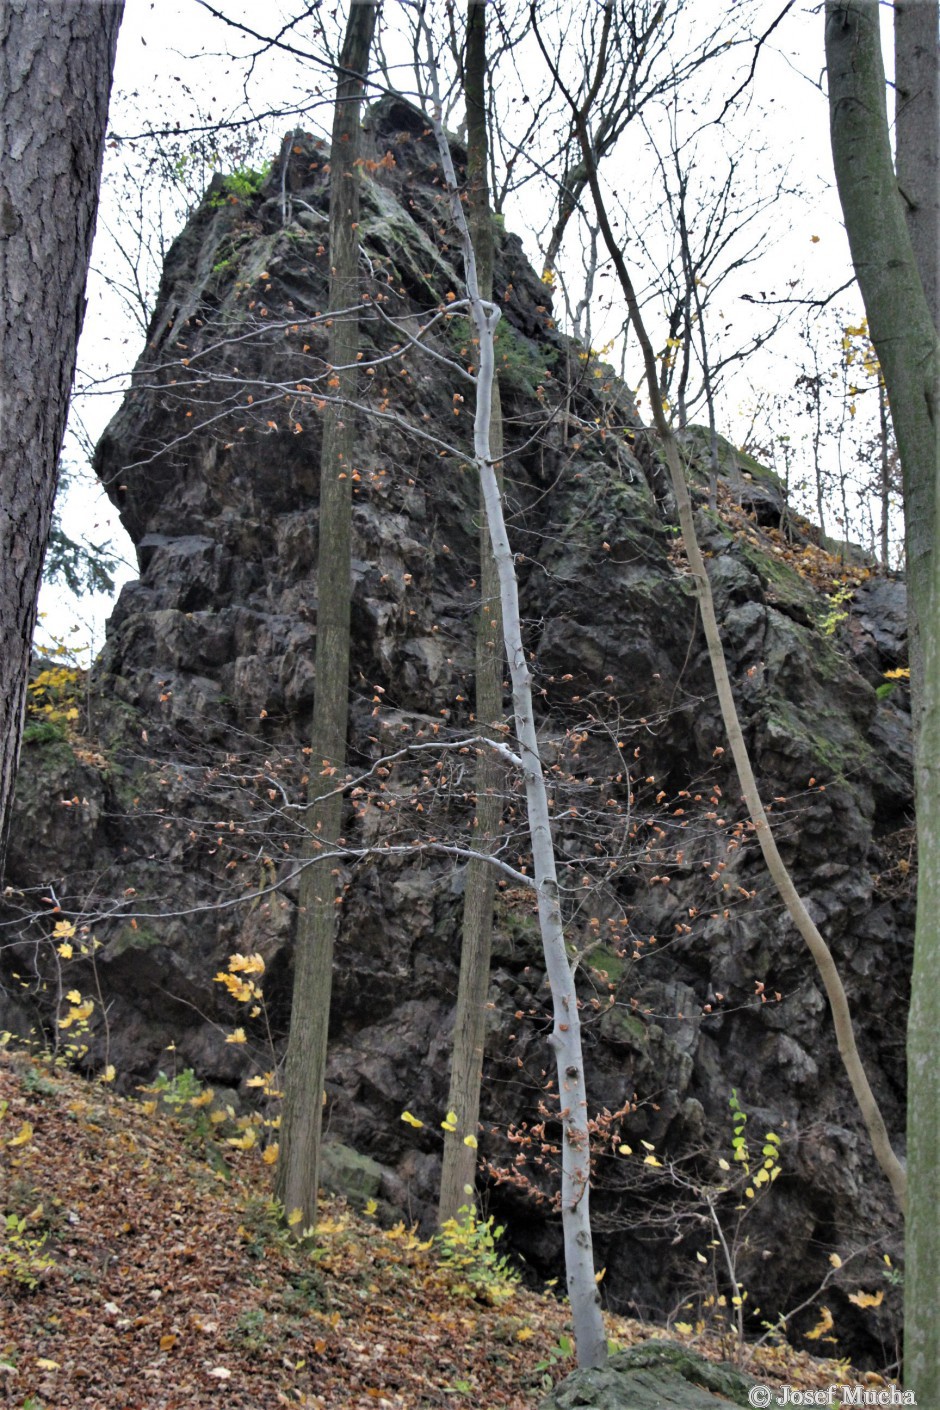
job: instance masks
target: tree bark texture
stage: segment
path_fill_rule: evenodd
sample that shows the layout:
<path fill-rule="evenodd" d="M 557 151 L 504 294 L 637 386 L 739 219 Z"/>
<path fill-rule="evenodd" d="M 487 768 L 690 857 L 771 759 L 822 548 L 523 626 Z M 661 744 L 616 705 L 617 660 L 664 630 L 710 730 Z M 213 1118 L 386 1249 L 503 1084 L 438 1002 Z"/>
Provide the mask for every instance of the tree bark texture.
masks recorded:
<path fill-rule="evenodd" d="M 341 57 L 331 145 L 330 234 L 330 360 L 338 385 L 325 413 L 321 462 L 317 578 L 318 595 L 314 706 L 306 825 L 309 858 L 338 841 L 341 831 L 348 714 L 351 588 L 351 493 L 355 432 L 355 414 L 342 402 L 356 399 L 359 339 L 358 302 L 360 171 L 358 167 L 361 93 L 375 26 L 376 4 L 352 3 Z M 300 1209 L 303 1228 L 315 1225 L 334 942 L 341 897 L 334 865 L 306 865 L 300 880 L 293 991 L 276 1191 L 287 1216 Z"/>
<path fill-rule="evenodd" d="M 496 877 L 492 865 L 482 858 L 468 863 L 464 898 L 460 969 L 454 1027 L 448 1110 L 456 1115 L 455 1130 L 445 1132 L 438 1223 L 457 1217 L 461 1207 L 472 1206 L 477 1162 L 475 1144 L 466 1145 L 467 1137 L 475 1138 L 478 1125 L 488 1000 Z M 477 0 L 469 0 L 465 76 L 468 142 L 468 224 L 475 254 L 480 295 L 485 301 L 492 298 L 494 241 L 487 183 L 486 64 L 486 7 Z M 475 711 L 478 728 L 487 734 L 503 721 L 503 647 L 499 581 L 490 541 L 481 489 L 480 512 L 480 568 L 481 604 L 476 633 Z M 476 800 L 474 845 L 483 855 L 496 845 L 502 812 L 501 791 L 503 768 L 496 756 L 484 746 L 478 752 L 475 781 Z M 488 451 L 494 464 L 502 457 L 503 437 L 498 384 L 494 379 Z"/>
<path fill-rule="evenodd" d="M 911 632 L 911 661 L 916 717 L 922 661 L 920 604 L 929 596 L 934 533 L 937 395 L 937 336 L 925 297 L 897 185 L 890 149 L 877 0 L 827 0 L 825 35 L 833 161 L 853 264 L 867 313 L 870 334 L 882 368 L 890 404 L 903 476 Z"/>
<path fill-rule="evenodd" d="M 896 172 L 915 258 L 934 325 L 940 331 L 940 0 L 894 0 Z"/>
<path fill-rule="evenodd" d="M 0 745 L 0 870 L 8 825 L 21 738 L 37 599 L 49 530 L 79 333 L 84 315 L 84 292 L 95 226 L 106 120 L 123 0 L 84 0 L 69 5 L 57 0 L 0 0 L 0 355 Z"/>
<path fill-rule="evenodd" d="M 904 490 L 914 720 L 918 879 L 914 966 L 908 1028 L 908 1094 L 907 1127 L 909 1198 L 906 1236 L 904 1379 L 921 1406 L 940 1405 L 940 1226 L 940 1061 L 940 716 L 940 550 L 937 505 L 940 446 L 937 423 L 940 364 L 937 336 L 891 159 L 877 0 L 827 0 L 825 30 L 833 160 L 853 262 L 867 313 L 870 334 L 882 368 L 901 461 Z M 915 142 L 904 157 L 913 191 L 926 191 L 930 173 L 918 170 Z M 935 255 L 938 237 L 935 202 L 932 231 Z M 904 10 L 933 9 L 936 30 L 936 6 L 904 5 Z M 918 24 L 918 18 L 909 13 L 900 24 Z M 929 201 L 919 207 L 925 224 Z"/>

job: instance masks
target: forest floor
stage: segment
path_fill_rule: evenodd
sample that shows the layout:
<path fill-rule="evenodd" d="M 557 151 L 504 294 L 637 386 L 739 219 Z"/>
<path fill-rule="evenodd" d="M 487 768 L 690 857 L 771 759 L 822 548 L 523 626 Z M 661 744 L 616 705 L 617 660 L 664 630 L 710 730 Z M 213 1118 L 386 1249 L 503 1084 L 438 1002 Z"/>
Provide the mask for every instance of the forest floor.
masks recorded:
<path fill-rule="evenodd" d="M 25 1410 L 263 1410 L 280 1405 L 352 1410 L 364 1407 L 449 1407 L 453 1410 L 516 1410 L 536 1406 L 550 1385 L 572 1369 L 566 1307 L 559 1299 L 508 1284 L 490 1256 L 459 1266 L 442 1261 L 440 1247 L 400 1224 L 389 1229 L 338 1201 L 325 1202 L 314 1241 L 293 1241 L 278 1222 L 271 1198 L 271 1172 L 258 1146 L 241 1151 L 197 1119 L 202 1108 L 129 1099 L 21 1053 L 0 1052 L 0 1405 Z M 809 1388 L 852 1379 L 844 1363 L 822 1362 L 783 1346 L 754 1354 L 747 1369 L 761 1379 Z M 609 1317 L 609 1336 L 622 1347 L 656 1336 L 689 1339 L 639 1322 Z M 718 1339 L 698 1338 L 697 1349 L 716 1360 L 729 1350 Z"/>

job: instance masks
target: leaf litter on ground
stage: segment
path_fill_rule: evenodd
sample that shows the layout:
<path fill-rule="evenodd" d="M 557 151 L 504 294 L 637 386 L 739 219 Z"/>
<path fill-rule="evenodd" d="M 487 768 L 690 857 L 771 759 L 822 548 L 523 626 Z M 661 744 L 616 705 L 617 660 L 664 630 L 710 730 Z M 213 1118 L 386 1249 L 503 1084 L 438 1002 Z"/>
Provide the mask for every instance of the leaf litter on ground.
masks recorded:
<path fill-rule="evenodd" d="M 26 1410 L 254 1410 L 293 1405 L 314 1410 L 406 1410 L 444 1406 L 457 1410 L 530 1410 L 572 1367 L 567 1309 L 561 1300 L 520 1287 L 496 1306 L 478 1298 L 437 1257 L 433 1243 L 402 1223 L 385 1228 L 336 1199 L 324 1201 L 315 1237 L 296 1241 L 278 1220 L 271 1197 L 272 1175 L 259 1146 L 242 1151 L 194 1134 L 194 1128 L 159 1109 L 20 1053 L 0 1051 L 0 1231 L 0 1403 Z M 766 1350 L 754 1374 L 809 1388 L 846 1378 L 846 1369 L 785 1347 Z M 608 1333 L 619 1346 L 681 1333 L 610 1315 Z M 698 1350 L 718 1360 L 723 1347 L 699 1337 Z"/>

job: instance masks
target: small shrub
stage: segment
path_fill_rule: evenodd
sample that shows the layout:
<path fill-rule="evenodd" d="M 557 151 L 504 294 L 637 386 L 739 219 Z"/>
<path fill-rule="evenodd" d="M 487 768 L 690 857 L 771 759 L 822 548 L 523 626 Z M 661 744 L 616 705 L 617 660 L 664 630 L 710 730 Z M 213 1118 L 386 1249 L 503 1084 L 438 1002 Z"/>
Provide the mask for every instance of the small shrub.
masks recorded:
<path fill-rule="evenodd" d="M 35 1213 L 30 1215 L 7 1214 L 0 1225 L 0 1280 L 7 1279 L 22 1290 L 33 1291 L 37 1288 L 45 1273 L 54 1266 L 54 1259 L 44 1251 L 49 1233 L 37 1233 L 31 1224 Z"/>
<path fill-rule="evenodd" d="M 457 1218 L 446 1221 L 436 1239 L 439 1263 L 452 1277 L 451 1290 L 454 1295 L 473 1297 L 497 1307 L 514 1297 L 520 1279 L 507 1256 L 498 1252 L 497 1242 L 505 1231 L 503 1226 L 494 1226 L 493 1215 L 483 1222 L 471 1207 L 465 1206 L 459 1210 Z"/>

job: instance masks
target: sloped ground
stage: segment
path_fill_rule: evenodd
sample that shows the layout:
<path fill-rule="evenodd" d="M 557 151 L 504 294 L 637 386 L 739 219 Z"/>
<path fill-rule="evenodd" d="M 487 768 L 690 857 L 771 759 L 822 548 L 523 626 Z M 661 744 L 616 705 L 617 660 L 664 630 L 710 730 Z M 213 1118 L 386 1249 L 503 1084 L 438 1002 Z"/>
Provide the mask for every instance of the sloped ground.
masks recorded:
<path fill-rule="evenodd" d="M 241 1151 L 205 1133 L 193 1113 L 183 1122 L 162 1114 L 160 1103 L 129 1100 L 22 1054 L 2 1053 L 0 1071 L 0 1403 L 22 1410 L 193 1410 L 223 1405 L 232 1410 L 264 1410 L 277 1405 L 353 1410 L 363 1407 L 453 1407 L 457 1410 L 516 1410 L 537 1405 L 549 1384 L 572 1368 L 560 1342 L 567 1332 L 565 1306 L 552 1298 L 489 1280 L 497 1306 L 467 1284 L 467 1271 L 443 1265 L 435 1248 L 401 1225 L 387 1229 L 336 1201 L 325 1205 L 314 1251 L 291 1244 L 273 1217 L 269 1172 L 258 1149 Z M 851 1379 L 846 1366 L 770 1349 L 749 1366 L 753 1374 L 807 1387 Z M 611 1318 L 609 1335 L 623 1347 L 664 1333 L 640 1323 Z M 722 1349 L 707 1344 L 699 1349 L 716 1358 Z"/>

